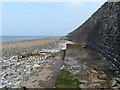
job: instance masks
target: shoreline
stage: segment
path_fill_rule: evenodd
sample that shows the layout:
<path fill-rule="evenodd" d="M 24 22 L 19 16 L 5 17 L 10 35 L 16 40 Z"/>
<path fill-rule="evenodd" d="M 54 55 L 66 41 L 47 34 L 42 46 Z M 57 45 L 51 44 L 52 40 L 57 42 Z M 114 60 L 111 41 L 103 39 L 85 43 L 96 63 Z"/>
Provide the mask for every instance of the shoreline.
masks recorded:
<path fill-rule="evenodd" d="M 48 36 L 35 37 L 34 36 L 32 37 L 33 36 L 29 37 L 31 36 L 26 37 L 22 36 L 24 37 L 20 36 L 21 37 L 17 36 L 19 37 L 15 36 L 11 37 L 13 36 L 9 37 L 11 36 L 7 37 L 0 38 L 3 45 L 4 44 L 11 43 L 23 41 L 27 41 L 31 40 L 42 39 L 43 38 L 44 40 L 44 38 L 57 37 L 62 37 L 60 36 L 49 36 L 47 37 Z"/>
<path fill-rule="evenodd" d="M 57 67 L 59 70 L 62 64 L 62 60 L 63 52 L 60 51 L 66 48 L 66 43 L 69 41 L 61 39 L 61 37 L 47 37 L 49 38 L 44 38 L 28 40 L 17 41 L 15 42 L 4 44 L 3 43 L 2 51 L 3 55 L 0 61 L 0 69 L 1 73 L 0 82 L 0 88 L 3 87 L 7 86 L 8 87 L 19 87 L 22 83 L 22 87 L 24 85 L 24 81 L 27 77 L 28 79 L 30 75 L 34 74 L 34 72 L 40 72 L 38 71 L 42 70 L 44 71 L 42 72 L 47 72 L 43 70 L 46 70 L 48 68 L 56 67 L 56 65 L 59 67 Z M 53 70 L 49 69 L 50 72 L 46 73 L 49 74 L 45 77 L 46 76 L 40 76 L 40 78 L 44 78 L 45 80 L 49 80 L 46 78 L 52 74 L 50 73 L 54 71 Z M 56 74 L 59 72 L 57 71 L 55 71 L 54 73 L 56 77 Z M 60 53 L 62 54 L 57 54 Z M 42 71 L 40 74 L 41 75 Z M 54 63 L 54 67 L 53 65 Z M 54 69 L 56 70 L 56 68 Z"/>
<path fill-rule="evenodd" d="M 24 52 L 31 52 L 37 49 L 41 50 L 44 49 L 48 49 L 57 48 L 55 49 L 59 48 L 57 44 L 61 43 L 63 40 L 59 40 L 62 38 L 60 37 L 47 37 L 45 38 L 39 38 L 27 40 L 21 40 L 8 43 L 2 43 L 2 56 L 5 57 L 9 58 L 10 57 L 14 55 L 21 54 Z"/>

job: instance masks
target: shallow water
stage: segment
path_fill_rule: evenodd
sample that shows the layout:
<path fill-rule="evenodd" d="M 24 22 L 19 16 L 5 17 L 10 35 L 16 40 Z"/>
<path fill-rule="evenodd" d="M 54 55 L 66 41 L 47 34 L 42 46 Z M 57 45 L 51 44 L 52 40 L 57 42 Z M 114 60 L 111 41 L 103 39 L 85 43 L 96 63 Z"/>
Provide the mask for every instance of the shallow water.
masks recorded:
<path fill-rule="evenodd" d="M 37 38 L 56 37 L 56 36 L 0 36 L 0 42 L 2 42 L 2 43 L 9 43 L 9 42 L 19 41 L 19 40 L 30 40 L 30 39 L 37 39 Z M 58 36 L 57 37 L 58 37 Z"/>

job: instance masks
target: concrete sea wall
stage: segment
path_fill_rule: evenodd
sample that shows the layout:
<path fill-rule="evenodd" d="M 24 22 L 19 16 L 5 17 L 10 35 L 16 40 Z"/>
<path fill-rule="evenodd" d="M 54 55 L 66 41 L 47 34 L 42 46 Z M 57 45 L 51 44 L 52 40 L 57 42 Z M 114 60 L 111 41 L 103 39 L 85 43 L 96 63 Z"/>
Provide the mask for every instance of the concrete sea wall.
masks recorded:
<path fill-rule="evenodd" d="M 106 2 L 105 4 L 100 7 L 102 8 L 100 8 L 82 25 L 72 32 L 68 34 L 68 39 L 71 40 L 76 43 L 82 44 L 86 44 L 88 45 L 95 50 L 101 54 L 111 62 L 118 68 L 120 69 L 120 2 Z"/>

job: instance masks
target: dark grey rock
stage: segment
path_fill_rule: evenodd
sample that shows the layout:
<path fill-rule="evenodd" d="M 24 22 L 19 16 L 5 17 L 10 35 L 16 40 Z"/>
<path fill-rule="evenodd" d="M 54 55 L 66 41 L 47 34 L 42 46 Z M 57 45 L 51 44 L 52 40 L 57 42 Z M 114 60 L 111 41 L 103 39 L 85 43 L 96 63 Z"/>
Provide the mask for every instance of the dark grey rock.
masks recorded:
<path fill-rule="evenodd" d="M 118 76 L 117 81 L 119 84 L 120 82 L 120 78 Z"/>
<path fill-rule="evenodd" d="M 113 71 L 117 70 L 113 67 L 110 67 L 108 68 L 112 71 Z"/>
<path fill-rule="evenodd" d="M 120 89 L 120 84 L 117 83 L 117 85 Z"/>
<path fill-rule="evenodd" d="M 119 75 L 120 73 L 120 71 L 115 71 L 114 73 L 115 75 Z"/>
<path fill-rule="evenodd" d="M 115 77 L 111 79 L 114 80 L 116 80 L 119 84 L 120 82 L 120 78 L 119 77 Z"/>

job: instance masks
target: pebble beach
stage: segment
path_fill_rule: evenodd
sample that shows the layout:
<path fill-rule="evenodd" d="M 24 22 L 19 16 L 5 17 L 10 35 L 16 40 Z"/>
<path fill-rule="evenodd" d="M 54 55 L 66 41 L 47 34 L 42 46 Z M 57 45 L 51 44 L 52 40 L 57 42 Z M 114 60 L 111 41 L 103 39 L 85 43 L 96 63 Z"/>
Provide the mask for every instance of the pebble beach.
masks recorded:
<path fill-rule="evenodd" d="M 27 40 L 13 41 L 15 42 L 3 43 L 2 46 L 2 56 L 0 62 L 0 88 L 7 87 L 16 87 L 18 88 L 24 79 L 28 77 L 34 72 L 39 71 L 44 65 L 46 61 L 50 61 L 54 56 L 59 51 L 64 49 L 66 45 L 65 45 L 67 41 L 61 39 L 61 37 L 49 37 L 47 38 L 43 38 Z"/>
<path fill-rule="evenodd" d="M 60 37 L 50 37 L 48 38 L 42 38 L 38 39 L 24 40 L 17 41 L 5 43 L 2 44 L 2 55 L 4 59 L 4 57 L 8 57 L 8 58 L 14 55 L 23 54 L 21 53 L 27 52 L 31 52 L 38 49 L 41 50 L 42 49 L 46 49 L 57 48 L 57 45 L 59 42 Z"/>

